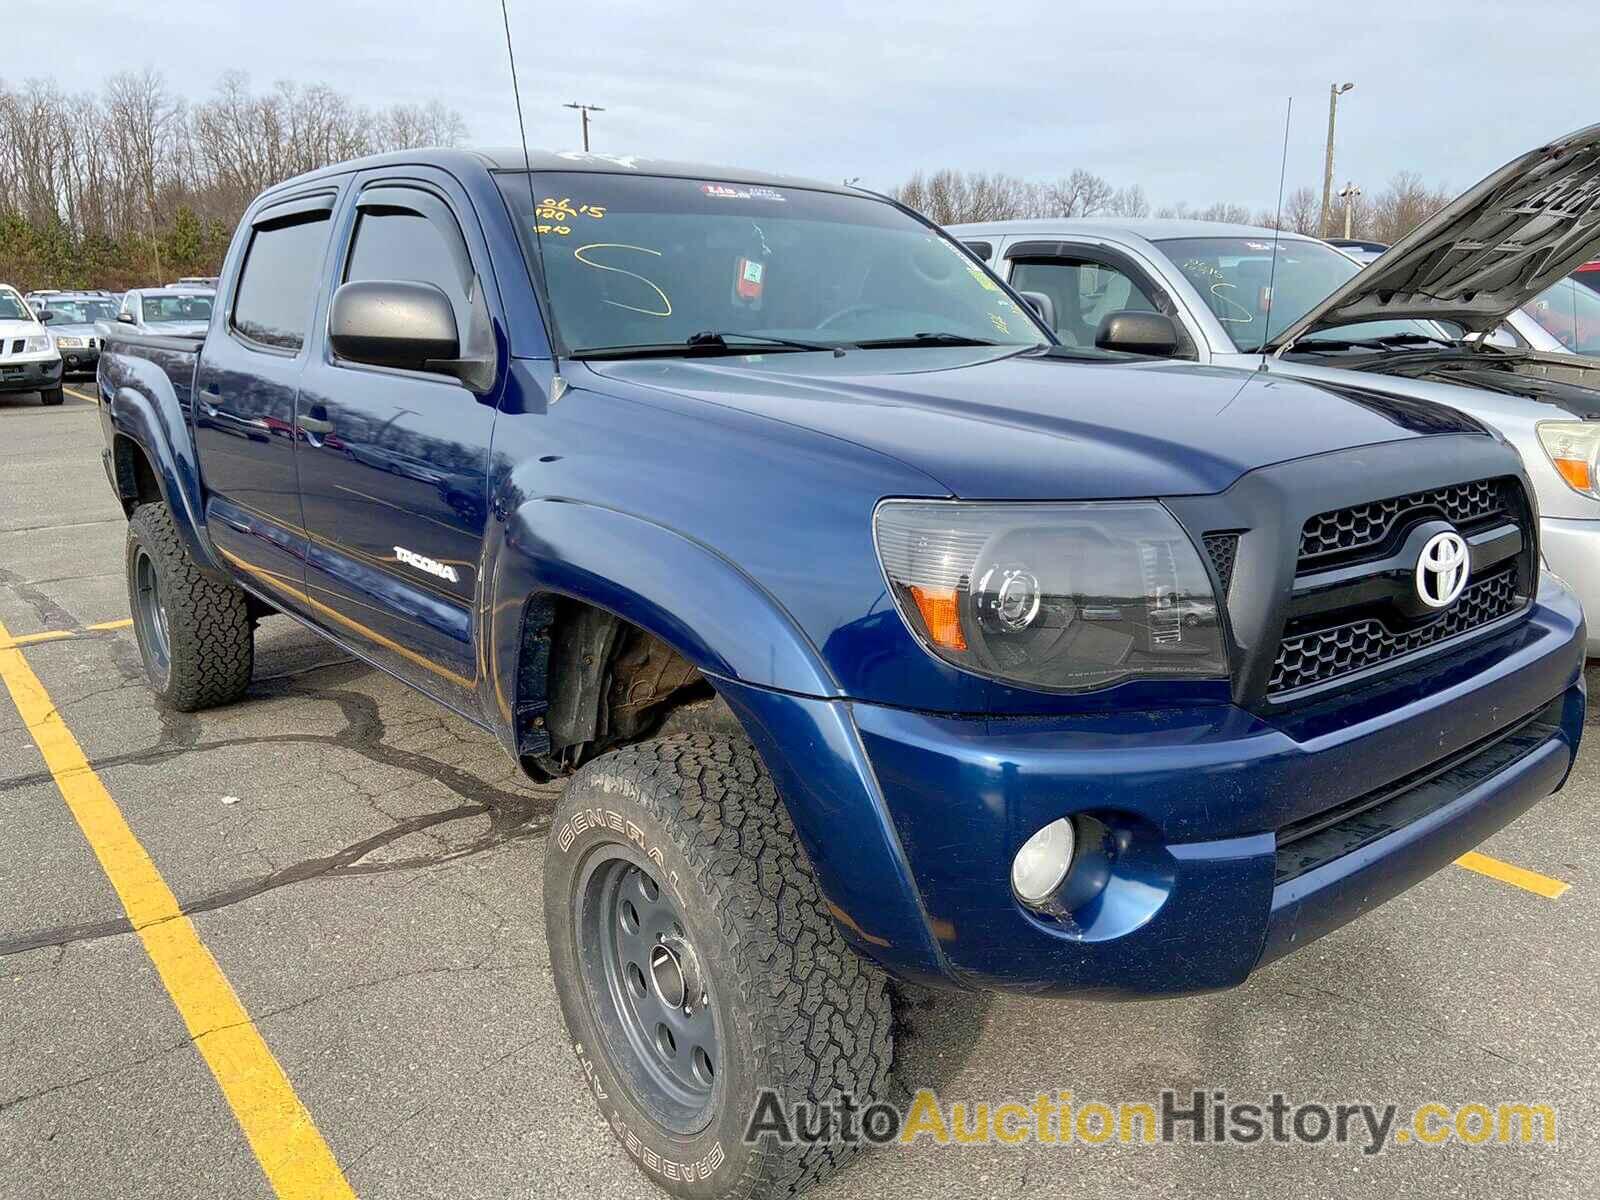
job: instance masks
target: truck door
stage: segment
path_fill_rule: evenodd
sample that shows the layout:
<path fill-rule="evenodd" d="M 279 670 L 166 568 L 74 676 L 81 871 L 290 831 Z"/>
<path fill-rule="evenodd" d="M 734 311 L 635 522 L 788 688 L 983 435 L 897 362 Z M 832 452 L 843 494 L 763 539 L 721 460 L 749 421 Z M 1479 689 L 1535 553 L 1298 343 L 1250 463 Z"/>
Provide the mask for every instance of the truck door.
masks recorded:
<path fill-rule="evenodd" d="M 300 490 L 307 534 L 307 588 L 326 628 L 358 652 L 469 716 L 478 712 L 472 614 L 486 522 L 487 466 L 498 386 L 481 396 L 450 376 L 343 361 L 325 344 L 325 329 L 302 382 L 298 405 Z M 343 220 L 333 285 L 370 280 L 423 282 L 439 287 L 453 302 L 461 346 L 494 347 L 493 321 L 498 312 L 485 244 L 470 205 L 447 176 L 418 169 L 405 177 L 371 174 L 359 180 L 352 213 Z"/>
<path fill-rule="evenodd" d="M 193 419 L 200 471 L 207 495 L 207 529 L 214 544 L 252 586 L 287 608 L 304 611 L 303 568 L 305 541 L 296 475 L 295 395 L 305 363 L 307 336 L 318 301 L 318 284 L 323 278 L 336 191 L 324 183 L 321 188 L 266 206 L 254 215 L 239 270 L 218 300 L 221 312 L 211 326 L 196 369 Z"/>

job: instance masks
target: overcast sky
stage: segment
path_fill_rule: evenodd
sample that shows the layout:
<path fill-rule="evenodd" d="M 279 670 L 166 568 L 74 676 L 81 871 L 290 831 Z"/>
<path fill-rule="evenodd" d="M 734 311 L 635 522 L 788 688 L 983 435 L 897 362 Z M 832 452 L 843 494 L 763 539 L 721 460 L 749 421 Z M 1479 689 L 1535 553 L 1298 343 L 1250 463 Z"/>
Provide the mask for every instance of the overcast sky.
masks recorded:
<path fill-rule="evenodd" d="M 901 5 L 733 2 L 559 3 L 509 0 L 531 144 L 559 150 L 578 144 L 577 114 L 559 106 L 570 99 L 605 105 L 592 130 L 595 150 L 723 162 L 890 188 L 919 167 L 1004 170 L 1043 180 L 1082 165 L 1120 184 L 1142 183 L 1153 202 L 1228 200 L 1259 210 L 1274 202 L 1285 98 L 1295 98 L 1287 185 L 1320 184 L 1329 84 L 1338 78 L 1358 84 L 1340 103 L 1337 174 L 1375 191 L 1401 167 L 1460 191 L 1503 161 L 1545 139 L 1600 120 L 1600 4 L 1597 0 L 1321 2 L 1111 0 L 958 4 L 937 0 Z M 0 47 L 0 80 L 50 75 L 69 90 L 95 89 L 108 73 L 152 65 L 189 98 L 204 98 L 223 69 L 243 68 L 262 89 L 280 78 L 326 82 L 371 105 L 439 98 L 464 114 L 474 143 L 507 145 L 517 138 L 498 0 L 408 5 L 401 0 L 97 0 L 92 7 L 10 0 Z"/>

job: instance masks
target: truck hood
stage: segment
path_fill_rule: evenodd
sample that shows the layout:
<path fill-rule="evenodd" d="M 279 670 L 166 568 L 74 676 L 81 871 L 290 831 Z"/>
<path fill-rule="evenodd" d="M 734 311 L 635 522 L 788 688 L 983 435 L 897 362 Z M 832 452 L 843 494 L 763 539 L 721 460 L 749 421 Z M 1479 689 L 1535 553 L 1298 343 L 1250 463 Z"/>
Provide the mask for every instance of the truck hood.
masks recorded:
<path fill-rule="evenodd" d="M 35 321 L 19 320 L 0 320 L 0 338 L 37 336 L 45 331 L 44 327 Z"/>
<path fill-rule="evenodd" d="M 872 449 L 919 469 L 957 497 L 998 499 L 1079 499 L 1214 493 L 1256 467 L 1343 449 L 1443 433 L 1484 432 L 1471 418 L 1446 408 L 1357 387 L 1334 388 L 1261 373 L 1155 360 L 1084 362 L 1037 354 L 949 348 L 851 351 L 842 357 L 801 353 L 708 360 L 657 359 L 581 364 L 601 380 L 664 391 L 679 397 L 765 416 Z"/>
<path fill-rule="evenodd" d="M 97 327 L 95 322 L 83 322 L 81 323 L 52 323 L 48 328 L 52 335 L 58 337 L 62 335 L 77 337 L 87 337 L 96 335 Z"/>
<path fill-rule="evenodd" d="M 1454 321 L 1470 332 L 1488 333 L 1511 313 L 1600 251 L 1600 125 L 1594 125 L 1533 149 L 1506 164 L 1412 231 L 1268 344 L 1280 354 L 1307 333 L 1370 320 L 1411 318 Z"/>

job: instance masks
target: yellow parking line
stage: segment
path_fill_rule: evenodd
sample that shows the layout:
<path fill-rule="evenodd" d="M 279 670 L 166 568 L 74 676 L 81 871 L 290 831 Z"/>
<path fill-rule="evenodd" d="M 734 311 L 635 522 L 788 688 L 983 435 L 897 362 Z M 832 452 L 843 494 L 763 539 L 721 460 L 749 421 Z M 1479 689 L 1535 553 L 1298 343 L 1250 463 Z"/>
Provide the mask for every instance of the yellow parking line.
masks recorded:
<path fill-rule="evenodd" d="M 1555 900 L 1571 888 L 1568 883 L 1516 866 L 1474 851 L 1461 856 L 1456 862 L 1458 866 L 1524 889 L 1548 899 Z"/>
<path fill-rule="evenodd" d="M 131 627 L 132 623 L 131 617 L 87 625 L 81 630 L 59 630 L 20 635 L 10 638 L 0 637 L 0 649 L 7 649 L 76 637 L 85 632 L 114 630 Z"/>
<path fill-rule="evenodd" d="M 64 387 L 64 391 L 68 394 L 78 399 L 83 400 L 92 404 L 97 404 L 98 402 L 95 396 L 81 392 L 69 387 Z"/>
<path fill-rule="evenodd" d="M 325 1141 L 228 981 L 92 767 L 31 667 L 0 623 L 0 673 L 55 782 L 118 895 L 132 925 L 249 1142 L 265 1174 L 280 1199 L 355 1197 Z"/>

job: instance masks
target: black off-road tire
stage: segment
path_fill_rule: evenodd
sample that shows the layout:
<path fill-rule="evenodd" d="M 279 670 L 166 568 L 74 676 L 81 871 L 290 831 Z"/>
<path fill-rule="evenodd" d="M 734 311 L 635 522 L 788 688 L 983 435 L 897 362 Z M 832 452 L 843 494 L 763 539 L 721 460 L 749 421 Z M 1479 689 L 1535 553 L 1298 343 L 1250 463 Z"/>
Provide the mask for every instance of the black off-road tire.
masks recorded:
<path fill-rule="evenodd" d="M 126 546 L 127 577 L 135 634 L 151 686 L 165 705 L 182 713 L 233 703 L 242 697 L 251 681 L 254 655 L 253 622 L 245 591 L 204 576 L 187 554 L 165 502 L 140 504 L 129 521 Z M 153 578 L 154 596 L 148 592 Z"/>
<path fill-rule="evenodd" d="M 60 385 L 53 388 L 40 390 L 41 403 L 45 406 L 58 406 L 64 404 L 64 390 Z"/>
<path fill-rule="evenodd" d="M 544 874 L 545 914 L 556 989 L 584 1076 L 607 1123 L 647 1179 L 674 1196 L 704 1200 L 764 1200 L 798 1194 L 842 1165 L 862 1143 L 860 1111 L 891 1096 L 892 1013 L 885 975 L 845 946 L 827 912 L 786 810 L 754 747 L 742 736 L 688 732 L 608 752 L 574 774 L 554 815 Z M 661 880 L 663 900 L 674 900 L 716 1025 L 717 1070 L 702 1128 L 671 1129 L 654 1115 L 618 1021 L 619 1003 L 593 984 L 600 947 L 582 918 L 595 874 L 619 854 Z M 797 1105 L 853 1099 L 856 1137 L 784 1144 L 768 1133 L 749 1143 L 744 1138 L 762 1091 L 772 1092 L 793 1121 Z"/>

